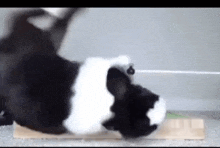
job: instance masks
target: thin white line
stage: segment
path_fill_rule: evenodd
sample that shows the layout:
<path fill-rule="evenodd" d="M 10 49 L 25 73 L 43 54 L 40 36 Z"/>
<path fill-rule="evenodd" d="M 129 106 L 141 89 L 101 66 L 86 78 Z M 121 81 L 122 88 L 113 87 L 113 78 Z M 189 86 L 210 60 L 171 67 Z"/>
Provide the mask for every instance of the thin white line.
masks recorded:
<path fill-rule="evenodd" d="M 138 73 L 166 73 L 181 74 L 206 74 L 219 75 L 220 73 L 220 72 L 214 72 L 200 71 L 177 71 L 163 70 L 134 70 Z"/>

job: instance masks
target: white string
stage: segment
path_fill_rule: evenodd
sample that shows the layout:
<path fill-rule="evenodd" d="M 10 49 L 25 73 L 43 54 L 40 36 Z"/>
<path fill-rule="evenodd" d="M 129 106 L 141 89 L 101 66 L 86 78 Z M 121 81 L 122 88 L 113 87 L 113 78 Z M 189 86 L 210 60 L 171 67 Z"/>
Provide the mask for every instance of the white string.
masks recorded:
<path fill-rule="evenodd" d="M 204 74 L 215 75 L 219 75 L 220 73 L 220 72 L 215 72 L 201 71 L 177 71 L 163 70 L 135 70 L 135 72 L 140 73 L 163 73 L 167 74 L 165 73 L 169 74 L 167 73 L 174 74 L 200 74 L 200 75 Z"/>

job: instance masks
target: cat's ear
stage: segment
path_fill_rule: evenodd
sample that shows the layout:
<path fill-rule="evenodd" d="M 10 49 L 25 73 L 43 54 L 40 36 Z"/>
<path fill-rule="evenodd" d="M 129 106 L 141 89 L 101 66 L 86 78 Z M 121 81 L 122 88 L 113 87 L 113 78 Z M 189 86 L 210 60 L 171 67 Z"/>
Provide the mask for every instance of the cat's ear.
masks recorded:
<path fill-rule="evenodd" d="M 110 68 L 108 72 L 107 79 L 107 87 L 110 92 L 111 93 L 118 99 L 123 99 L 125 95 L 128 90 L 129 86 L 131 82 L 128 76 L 119 70 L 120 69 L 114 68 Z"/>

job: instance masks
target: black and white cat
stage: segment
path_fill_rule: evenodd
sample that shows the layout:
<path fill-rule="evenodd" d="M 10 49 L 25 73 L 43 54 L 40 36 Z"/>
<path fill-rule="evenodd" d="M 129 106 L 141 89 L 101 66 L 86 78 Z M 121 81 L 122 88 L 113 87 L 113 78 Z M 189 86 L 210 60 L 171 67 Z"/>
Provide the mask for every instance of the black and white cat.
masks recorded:
<path fill-rule="evenodd" d="M 45 15 L 49 15 L 45 10 L 37 9 L 20 12 L 13 15 L 9 35 L 2 39 L 0 43 L 0 54 L 3 65 L 3 82 L 1 86 L 1 105 L 7 115 L 8 119 L 0 120 L 0 124 L 12 124 L 12 120 L 21 125 L 44 133 L 59 134 L 66 132 L 71 132 L 75 134 L 88 134 L 102 131 L 107 129 L 119 131 L 124 137 L 128 137 L 134 138 L 148 135 L 157 129 L 157 125 L 161 124 L 166 114 L 166 105 L 164 99 L 139 85 L 133 84 L 132 80 L 132 76 L 126 72 L 131 62 L 128 56 L 119 56 L 114 58 L 90 57 L 82 62 L 70 61 L 58 55 L 58 52 L 69 23 L 72 17 L 78 9 L 74 8 L 70 8 L 62 18 L 57 18 L 52 27 L 46 31 L 38 28 L 27 21 L 31 17 L 36 17 Z"/>

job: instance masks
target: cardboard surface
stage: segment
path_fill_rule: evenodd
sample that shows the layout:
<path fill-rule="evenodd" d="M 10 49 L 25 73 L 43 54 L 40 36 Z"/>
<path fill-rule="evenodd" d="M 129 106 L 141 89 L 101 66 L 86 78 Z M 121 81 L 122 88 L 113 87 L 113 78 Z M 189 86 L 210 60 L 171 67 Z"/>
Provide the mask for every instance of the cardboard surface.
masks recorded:
<path fill-rule="evenodd" d="M 205 134 L 204 123 L 203 119 L 186 119 L 182 118 L 184 119 L 166 119 L 158 131 L 156 131 L 150 135 L 144 138 L 149 139 L 181 139 L 179 140 L 188 139 L 194 139 L 201 140 L 205 138 Z M 100 133 L 89 135 L 80 135 L 66 134 L 58 135 L 42 134 L 44 133 L 34 131 L 20 126 L 15 123 L 14 124 L 14 138 L 29 139 L 57 138 L 58 139 L 64 138 L 65 139 L 96 139 L 94 140 L 103 139 L 121 139 L 122 137 L 120 133 L 118 132 L 108 132 Z"/>
<path fill-rule="evenodd" d="M 205 131 L 204 120 L 202 119 L 191 119 L 184 118 L 180 119 L 166 119 L 166 121 L 161 125 L 160 129 L 151 135 L 145 138 L 148 139 L 171 139 L 182 140 L 186 139 L 197 140 L 201 140 L 205 139 Z"/>
<path fill-rule="evenodd" d="M 67 139 L 121 139 L 121 137 L 120 133 L 116 132 L 106 132 L 94 134 L 88 135 L 83 135 L 65 134 L 57 135 L 47 134 L 43 133 L 28 129 L 29 128 L 23 127 L 19 125 L 14 122 L 14 138 L 28 139 L 39 139 L 48 138 Z"/>
<path fill-rule="evenodd" d="M 166 118 L 169 119 L 173 119 L 186 118 L 190 118 L 186 116 L 185 116 L 172 113 L 167 113 L 167 114 Z"/>

